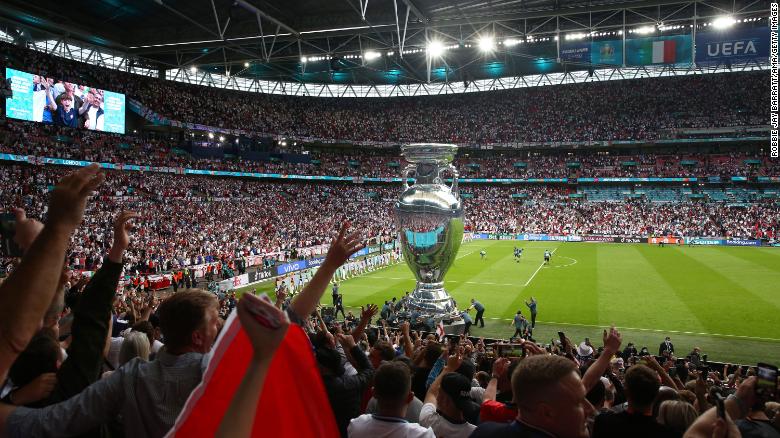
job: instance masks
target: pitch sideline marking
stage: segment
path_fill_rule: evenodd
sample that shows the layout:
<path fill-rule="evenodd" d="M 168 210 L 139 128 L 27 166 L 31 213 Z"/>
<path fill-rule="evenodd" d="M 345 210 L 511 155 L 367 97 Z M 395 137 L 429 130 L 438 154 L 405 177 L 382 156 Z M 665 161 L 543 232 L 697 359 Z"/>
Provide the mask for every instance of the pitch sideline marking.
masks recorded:
<path fill-rule="evenodd" d="M 524 287 L 528 286 L 530 283 L 545 264 L 543 261 L 540 265 L 529 279 L 523 286 Z M 557 247 L 552 250 L 551 255 L 555 253 L 556 250 L 557 252 L 558 247 Z"/>
<path fill-rule="evenodd" d="M 652 329 L 644 328 L 621 327 L 615 326 L 618 328 L 625 330 L 661 333 L 667 333 L 716 337 L 720 337 L 735 338 L 753 340 L 780 342 L 780 339 L 775 338 L 759 337 L 740 335 L 709 333 L 671 330 Z M 538 323 L 543 322 L 547 324 L 558 325 L 563 325 L 583 327 L 602 328 L 604 327 L 601 325 L 597 325 L 544 321 L 537 320 Z M 497 318 L 493 317 L 488 319 L 494 320 L 513 321 L 509 318 Z"/>

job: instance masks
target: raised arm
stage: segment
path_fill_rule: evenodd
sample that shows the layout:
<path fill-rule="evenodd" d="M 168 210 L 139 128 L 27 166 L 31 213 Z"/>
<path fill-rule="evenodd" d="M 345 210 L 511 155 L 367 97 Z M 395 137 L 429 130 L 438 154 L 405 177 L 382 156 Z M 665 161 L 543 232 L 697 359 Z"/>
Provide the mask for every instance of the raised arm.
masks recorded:
<path fill-rule="evenodd" d="M 361 318 L 358 325 L 352 332 L 352 337 L 355 339 L 361 339 L 364 332 L 371 319 L 375 316 L 378 310 L 377 306 L 373 304 L 369 304 L 366 306 L 361 308 Z"/>
<path fill-rule="evenodd" d="M 338 234 L 333 240 L 324 262 L 317 271 L 309 283 L 304 287 L 303 291 L 294 298 L 291 304 L 291 309 L 299 318 L 304 319 L 313 312 L 327 288 L 333 275 L 338 268 L 348 260 L 350 256 L 364 247 L 361 236 L 359 232 L 346 233 L 350 225 L 349 222 L 344 222 L 341 227 Z"/>
<path fill-rule="evenodd" d="M 223 417 L 216 435 L 218 437 L 251 437 L 257 406 L 274 353 L 285 337 L 289 324 L 286 313 L 276 307 L 268 300 L 264 300 L 256 297 L 251 294 L 245 294 L 238 303 L 238 317 L 253 346 L 253 355 L 244 377 Z M 281 325 L 277 328 L 270 328 L 259 323 L 250 311 L 250 307 L 257 307 L 278 320 Z"/>
<path fill-rule="evenodd" d="M 82 220 L 87 198 L 105 179 L 97 164 L 93 164 L 70 174 L 63 178 L 55 188 L 52 195 L 46 224 L 32 243 L 18 266 L 0 287 L 0 380 L 5 380 L 8 370 L 18 355 L 25 347 L 40 326 L 42 318 L 58 289 L 63 275 L 63 262 L 69 239 L 74 229 L 79 226 Z"/>
<path fill-rule="evenodd" d="M 586 391 L 590 391 L 604 373 L 609 367 L 611 357 L 619 351 L 622 340 L 621 334 L 617 331 L 613 325 L 609 331 L 604 330 L 603 335 L 603 340 L 604 350 L 596 362 L 589 367 L 582 379 Z"/>

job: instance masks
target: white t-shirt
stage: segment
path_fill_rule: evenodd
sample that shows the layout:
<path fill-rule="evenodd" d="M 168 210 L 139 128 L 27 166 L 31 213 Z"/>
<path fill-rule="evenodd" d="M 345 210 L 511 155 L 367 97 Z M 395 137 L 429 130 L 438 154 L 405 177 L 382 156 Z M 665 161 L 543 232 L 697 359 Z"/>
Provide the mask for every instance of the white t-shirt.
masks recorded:
<path fill-rule="evenodd" d="M 444 438 L 468 438 L 476 428 L 476 426 L 464 421 L 463 423 L 453 423 L 442 416 L 436 411 L 436 407 L 430 403 L 425 403 L 420 413 L 420 425 L 426 427 L 430 427 L 434 432 L 437 437 Z"/>
<path fill-rule="evenodd" d="M 403 419 L 397 418 L 384 417 L 372 414 L 365 414 L 351 420 L 348 429 L 348 438 L 436 438 L 432 429 L 423 427 L 418 424 L 410 423 Z"/>

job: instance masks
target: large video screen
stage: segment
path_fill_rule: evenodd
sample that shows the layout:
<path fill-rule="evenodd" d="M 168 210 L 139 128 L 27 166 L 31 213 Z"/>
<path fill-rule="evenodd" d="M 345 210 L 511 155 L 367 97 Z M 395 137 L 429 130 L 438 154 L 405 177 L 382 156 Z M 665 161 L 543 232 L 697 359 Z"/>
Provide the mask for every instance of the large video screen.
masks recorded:
<path fill-rule="evenodd" d="M 123 134 L 125 130 L 125 95 L 85 85 L 74 84 L 54 78 L 6 68 L 6 78 L 10 79 L 14 97 L 6 100 L 6 115 L 11 118 L 82 129 L 111 132 Z"/>

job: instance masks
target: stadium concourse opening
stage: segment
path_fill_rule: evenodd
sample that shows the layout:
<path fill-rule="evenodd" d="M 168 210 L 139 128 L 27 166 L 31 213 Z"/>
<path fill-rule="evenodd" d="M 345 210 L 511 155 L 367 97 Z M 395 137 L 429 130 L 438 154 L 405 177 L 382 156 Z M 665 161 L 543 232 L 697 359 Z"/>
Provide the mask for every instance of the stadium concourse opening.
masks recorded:
<path fill-rule="evenodd" d="M 0 7 L 0 179 L 0 436 L 63 437 L 95 434 L 135 437 L 521 437 L 779 437 L 780 429 L 777 366 L 780 362 L 780 162 L 777 158 L 777 47 L 778 4 L 764 0 L 522 0 L 395 0 L 389 1 L 233 0 L 85 2 L 69 9 L 51 0 L 5 0 Z"/>

